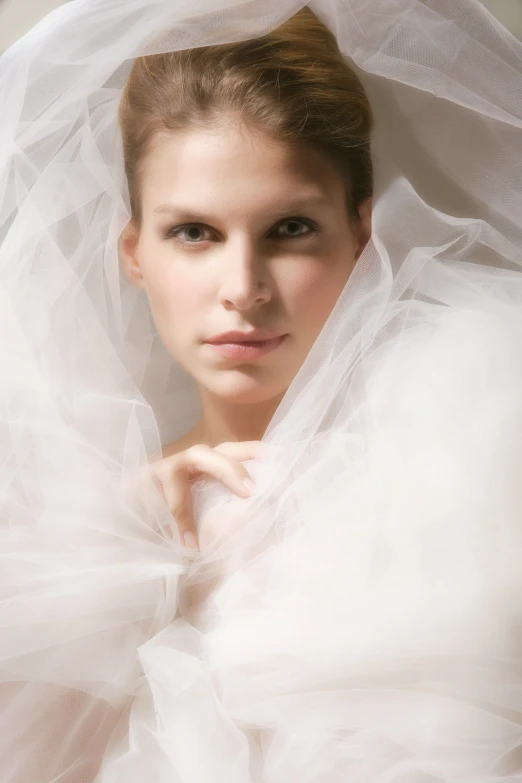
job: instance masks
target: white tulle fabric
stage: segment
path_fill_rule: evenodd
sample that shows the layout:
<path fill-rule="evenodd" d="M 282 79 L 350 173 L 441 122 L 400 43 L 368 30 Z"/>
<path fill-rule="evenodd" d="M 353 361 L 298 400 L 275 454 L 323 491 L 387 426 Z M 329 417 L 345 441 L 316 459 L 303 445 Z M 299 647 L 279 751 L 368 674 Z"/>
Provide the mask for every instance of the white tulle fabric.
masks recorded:
<path fill-rule="evenodd" d="M 119 269 L 117 239 L 130 214 L 116 114 L 123 84 L 136 55 L 249 38 L 265 34 L 305 5 L 299 0 L 75 0 L 52 14 L 0 58 L 0 778 L 3 783 L 520 783 L 522 779 L 522 162 L 522 46 L 475 0 L 315 0 L 310 5 L 335 34 L 343 52 L 360 74 L 376 113 L 374 233 L 322 333 L 267 429 L 263 456 L 247 466 L 258 482 L 255 496 L 243 501 L 210 481 L 195 486 L 202 552 L 192 558 L 171 533 L 170 515 L 155 487 L 135 482 L 145 465 L 160 457 L 160 444 L 191 429 L 199 411 L 193 384 L 162 350 L 141 292 L 127 285 Z"/>

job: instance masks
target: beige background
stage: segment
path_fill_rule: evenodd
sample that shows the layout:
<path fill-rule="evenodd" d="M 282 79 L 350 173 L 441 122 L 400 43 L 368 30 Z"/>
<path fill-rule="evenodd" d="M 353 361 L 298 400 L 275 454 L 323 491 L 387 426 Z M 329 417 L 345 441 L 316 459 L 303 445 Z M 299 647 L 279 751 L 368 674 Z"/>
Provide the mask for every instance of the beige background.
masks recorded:
<path fill-rule="evenodd" d="M 0 53 L 4 50 L 13 42 L 53 9 L 62 4 L 65 0 L 0 0 Z M 481 0 L 484 4 L 507 27 L 518 37 L 522 40 L 522 0 Z M 465 0 L 454 0 L 455 3 L 465 2 Z"/>

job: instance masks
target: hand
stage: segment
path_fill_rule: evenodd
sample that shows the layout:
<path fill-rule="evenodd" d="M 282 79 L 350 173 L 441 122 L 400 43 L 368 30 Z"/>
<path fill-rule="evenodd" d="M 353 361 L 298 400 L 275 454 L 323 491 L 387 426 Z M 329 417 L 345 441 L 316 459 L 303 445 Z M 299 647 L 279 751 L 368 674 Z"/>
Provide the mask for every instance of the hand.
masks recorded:
<path fill-rule="evenodd" d="M 241 462 L 256 458 L 260 451 L 261 441 L 245 441 L 243 442 L 225 442 L 213 448 L 206 445 L 196 445 L 159 461 L 152 466 L 153 474 L 159 479 L 165 499 L 177 525 L 182 543 L 193 549 L 199 548 L 193 515 L 192 484 L 205 474 L 220 481 L 239 497 L 248 498 L 254 489 L 254 482 Z"/>

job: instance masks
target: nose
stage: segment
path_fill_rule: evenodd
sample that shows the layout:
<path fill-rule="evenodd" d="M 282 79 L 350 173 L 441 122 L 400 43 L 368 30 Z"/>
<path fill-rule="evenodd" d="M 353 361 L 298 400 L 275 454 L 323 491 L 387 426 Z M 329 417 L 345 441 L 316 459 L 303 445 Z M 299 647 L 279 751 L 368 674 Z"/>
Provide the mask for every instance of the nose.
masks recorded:
<path fill-rule="evenodd" d="M 245 241 L 235 242 L 235 246 L 230 245 L 226 251 L 227 255 L 226 261 L 223 265 L 219 296 L 221 304 L 227 309 L 234 309 L 242 311 L 247 311 L 260 306 L 269 302 L 272 296 L 268 282 L 265 278 L 266 272 L 259 253 L 252 244 Z"/>

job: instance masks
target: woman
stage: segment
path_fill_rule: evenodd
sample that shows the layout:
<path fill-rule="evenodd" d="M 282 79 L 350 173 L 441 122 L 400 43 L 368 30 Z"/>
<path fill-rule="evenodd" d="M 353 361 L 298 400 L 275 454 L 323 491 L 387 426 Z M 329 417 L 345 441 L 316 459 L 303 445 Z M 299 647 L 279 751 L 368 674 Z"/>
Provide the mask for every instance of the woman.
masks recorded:
<path fill-rule="evenodd" d="M 290 2 L 186 4 L 163 0 L 76 0 L 53 15 L 0 60 L 6 105 L 0 174 L 2 401 L 5 462 L 2 469 L 1 737 L 0 769 L 5 783 L 24 781 L 313 783 L 514 780 L 521 778 L 522 710 L 518 621 L 522 407 L 519 145 L 520 45 L 474 1 L 456 9 L 443 0 L 310 3 L 312 13 Z M 222 333 L 254 330 L 263 344 L 244 347 Z M 374 112 L 375 197 L 368 152 Z M 256 491 L 241 489 L 250 476 Z"/>
<path fill-rule="evenodd" d="M 163 449 L 164 461 L 156 470 L 162 476 L 172 512 L 186 543 L 197 543 L 186 480 L 202 473 L 223 481 L 233 491 L 249 496 L 248 474 L 240 462 L 256 457 L 256 445 L 333 308 L 371 233 L 372 168 L 369 145 L 372 114 L 360 81 L 341 56 L 332 33 L 305 7 L 268 37 L 249 42 L 149 57 L 137 62 L 126 87 L 120 112 L 132 213 L 121 242 L 122 261 L 130 282 L 146 291 L 159 334 L 170 353 L 197 382 L 202 404 L 202 417 L 193 431 Z M 335 124 L 325 125 L 324 116 L 336 117 Z M 189 223 L 185 213 L 201 214 Z"/>

